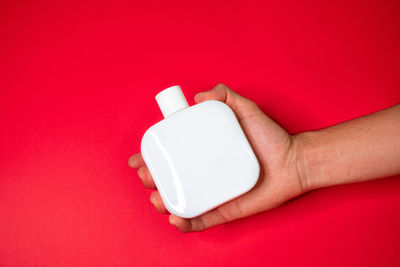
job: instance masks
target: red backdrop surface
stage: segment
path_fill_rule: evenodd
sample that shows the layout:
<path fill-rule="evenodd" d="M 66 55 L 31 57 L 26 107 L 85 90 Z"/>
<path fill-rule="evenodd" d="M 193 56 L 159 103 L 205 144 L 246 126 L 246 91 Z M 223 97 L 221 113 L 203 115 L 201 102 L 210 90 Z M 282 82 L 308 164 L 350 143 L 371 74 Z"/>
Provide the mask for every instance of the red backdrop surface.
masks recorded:
<path fill-rule="evenodd" d="M 127 167 L 128 156 L 139 151 L 140 139 L 147 128 L 163 118 L 153 98 L 158 91 L 171 85 L 180 84 L 192 105 L 194 94 L 221 82 L 258 103 L 263 110 L 292 133 L 325 127 L 391 106 L 400 102 L 400 6 L 398 1 L 258 1 L 140 1 L 75 1 L 2 1 L 0 10 L 0 266 L 7 266 L 244 266 L 396 266 L 400 266 L 400 178 L 394 177 L 365 183 L 335 187 L 314 191 L 279 208 L 200 233 L 182 234 L 169 225 L 167 217 L 156 212 L 148 200 L 150 191 L 143 188 L 135 172 Z"/>

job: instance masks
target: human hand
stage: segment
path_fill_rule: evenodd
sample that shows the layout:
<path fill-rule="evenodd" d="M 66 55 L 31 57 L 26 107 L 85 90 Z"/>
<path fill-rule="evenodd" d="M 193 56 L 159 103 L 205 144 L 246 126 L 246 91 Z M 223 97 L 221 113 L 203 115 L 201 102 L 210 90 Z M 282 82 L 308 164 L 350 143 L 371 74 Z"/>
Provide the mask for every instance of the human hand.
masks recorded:
<path fill-rule="evenodd" d="M 180 218 L 175 215 L 170 215 L 169 222 L 174 225 L 182 232 L 201 231 L 214 226 L 231 221 L 274 208 L 306 191 L 307 187 L 298 167 L 297 154 L 297 149 L 295 138 L 290 135 L 276 123 L 262 112 L 255 103 L 239 95 L 224 85 L 220 84 L 209 91 L 201 92 L 195 96 L 195 102 L 200 103 L 209 100 L 217 100 L 225 103 L 234 111 L 258 159 L 260 166 L 260 177 L 254 188 L 245 194 L 212 210 L 200 216 L 189 219 Z M 129 166 L 138 170 L 138 175 L 146 188 L 157 189 L 140 153 L 132 156 L 129 160 Z M 151 193 L 150 200 L 157 210 L 162 213 L 168 213 L 157 190 Z"/>

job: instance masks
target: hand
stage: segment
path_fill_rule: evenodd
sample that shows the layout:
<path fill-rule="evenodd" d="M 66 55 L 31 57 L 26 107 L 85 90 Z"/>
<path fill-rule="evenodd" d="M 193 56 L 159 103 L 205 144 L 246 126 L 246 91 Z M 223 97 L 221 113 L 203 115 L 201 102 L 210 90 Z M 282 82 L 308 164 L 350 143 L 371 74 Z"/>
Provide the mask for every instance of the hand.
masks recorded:
<path fill-rule="evenodd" d="M 295 139 L 271 119 L 263 113 L 255 103 L 239 95 L 224 85 L 220 84 L 209 91 L 201 92 L 195 96 L 195 102 L 200 103 L 207 100 L 218 100 L 227 104 L 235 113 L 260 163 L 260 176 L 258 182 L 251 191 L 207 213 L 192 219 L 184 219 L 171 214 L 169 218 L 170 223 L 174 225 L 182 232 L 201 231 L 211 227 L 231 221 L 274 208 L 306 191 L 307 187 L 299 171 L 297 160 L 296 144 Z M 138 169 L 138 175 L 146 188 L 156 189 L 154 182 L 144 162 L 140 153 L 129 158 L 129 166 Z M 158 211 L 162 213 L 168 213 L 157 190 L 150 195 L 150 200 Z"/>

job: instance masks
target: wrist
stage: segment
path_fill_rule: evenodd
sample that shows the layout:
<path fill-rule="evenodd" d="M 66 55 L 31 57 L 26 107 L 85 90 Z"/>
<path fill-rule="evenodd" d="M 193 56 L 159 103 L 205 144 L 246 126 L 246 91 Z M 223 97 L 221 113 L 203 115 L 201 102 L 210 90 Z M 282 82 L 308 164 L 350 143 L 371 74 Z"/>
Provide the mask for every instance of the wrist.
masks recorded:
<path fill-rule="evenodd" d="M 318 158 L 321 154 L 317 152 L 319 148 L 316 139 L 314 132 L 305 132 L 292 136 L 295 150 L 296 160 L 297 169 L 299 178 L 303 188 L 304 193 L 321 187 L 316 180 L 315 177 L 321 178 L 322 173 L 318 173 L 323 169 L 319 167 L 320 158 L 319 160 Z"/>

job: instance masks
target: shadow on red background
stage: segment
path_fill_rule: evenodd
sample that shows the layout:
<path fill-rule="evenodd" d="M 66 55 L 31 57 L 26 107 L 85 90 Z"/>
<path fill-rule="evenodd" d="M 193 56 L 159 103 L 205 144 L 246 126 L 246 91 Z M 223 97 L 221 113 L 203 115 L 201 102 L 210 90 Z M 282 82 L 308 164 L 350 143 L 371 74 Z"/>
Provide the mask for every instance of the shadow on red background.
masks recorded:
<path fill-rule="evenodd" d="M 144 2 L 122 1 L 103 2 L 97 1 L 10 1 L 0 3 L 0 266 L 185 266 L 196 265 L 240 266 L 244 265 L 281 266 L 399 266 L 400 180 L 396 177 L 360 184 L 341 186 L 315 191 L 273 210 L 201 233 L 181 234 L 168 224 L 167 217 L 156 213 L 148 202 L 149 191 L 145 190 L 134 172 L 127 167 L 128 156 L 139 151 L 140 139 L 146 129 L 162 118 L 153 96 L 161 89 L 177 84 L 181 84 L 191 104 L 194 94 L 221 82 L 258 103 L 263 110 L 292 133 L 325 127 L 394 105 L 400 101 L 400 36 L 399 5 L 397 1 L 339 1 L 328 3 L 317 1 L 287 1 L 278 3 L 262 1 L 148 1 Z"/>

